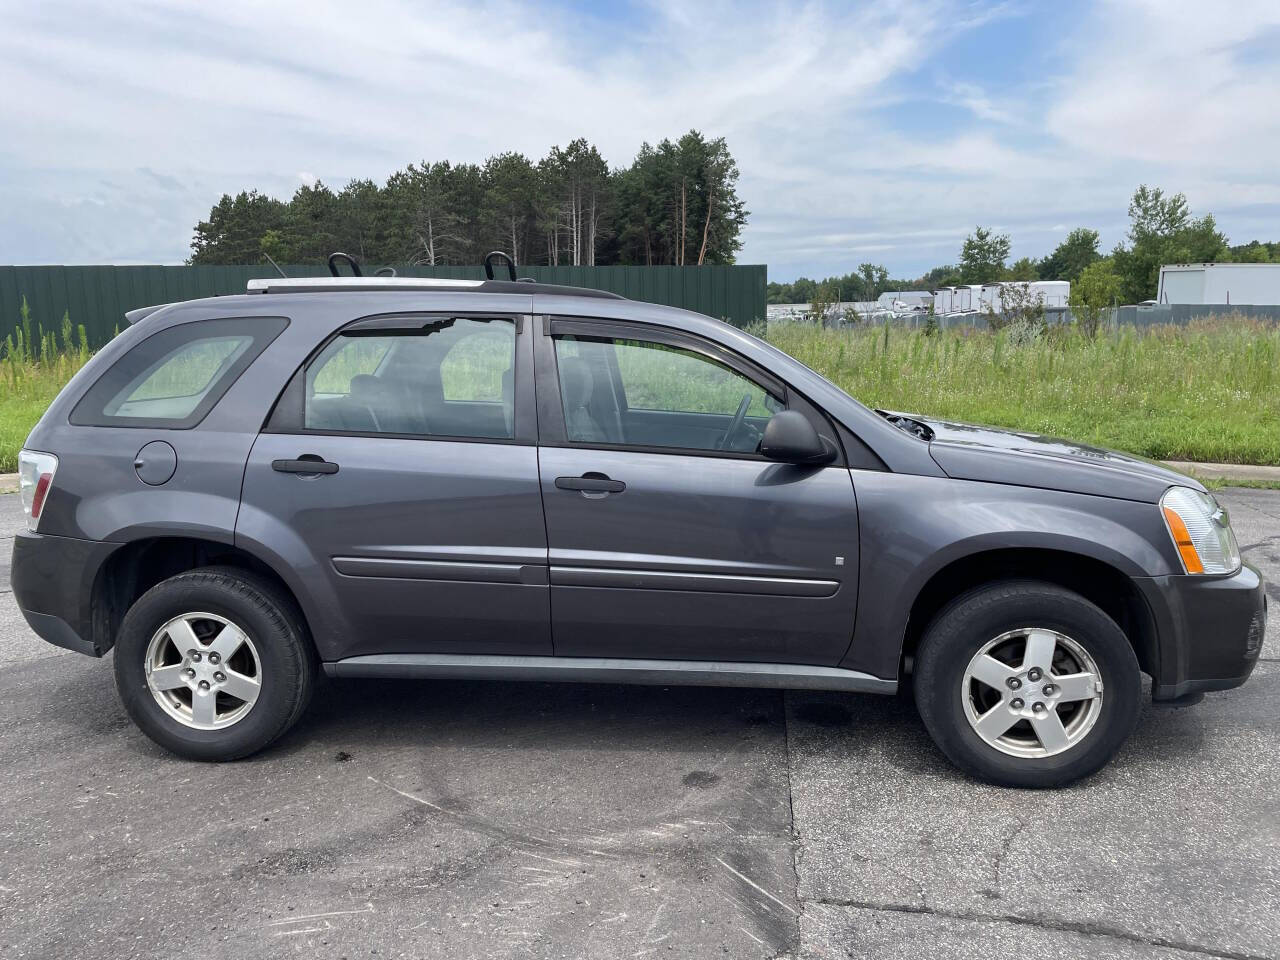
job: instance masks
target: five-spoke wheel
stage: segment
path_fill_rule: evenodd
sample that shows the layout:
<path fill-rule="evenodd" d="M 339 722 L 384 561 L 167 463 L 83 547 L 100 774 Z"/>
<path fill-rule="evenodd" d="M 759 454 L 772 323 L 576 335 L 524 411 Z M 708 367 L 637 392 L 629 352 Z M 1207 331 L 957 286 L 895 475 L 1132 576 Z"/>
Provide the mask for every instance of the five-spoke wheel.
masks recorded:
<path fill-rule="evenodd" d="M 240 721 L 251 710 L 259 695 L 262 684 L 262 665 L 255 646 L 243 629 L 221 616 L 206 612 L 192 612 L 168 620 L 152 637 L 145 658 L 147 684 L 157 702 L 165 712 L 184 725 L 203 730 L 219 729 Z"/>
<path fill-rule="evenodd" d="M 973 656 L 962 678 L 962 696 L 967 719 L 983 740 L 998 750 L 1019 757 L 1046 757 L 1065 751 L 1086 737 L 1099 717 L 1104 689 L 1098 666 L 1084 648 L 1071 638 L 1050 629 L 1025 628 L 1004 632 L 981 647 Z"/>
<path fill-rule="evenodd" d="M 197 760 L 231 760 L 253 753 L 276 739 L 298 719 L 310 696 L 316 670 L 316 656 L 298 606 L 278 584 L 253 572 L 229 567 L 205 567 L 171 577 L 148 590 L 131 606 L 120 628 L 114 652 L 116 682 L 123 704 L 142 731 L 170 751 Z"/>
<path fill-rule="evenodd" d="M 934 741 L 957 766 L 975 776 L 1002 785 L 1032 787 L 1058 786 L 1094 772 L 1112 756 L 1137 722 L 1142 680 L 1133 648 L 1115 621 L 1088 599 L 1062 587 L 1035 581 L 1002 581 L 970 590 L 941 610 L 925 630 L 916 653 L 914 683 L 917 706 Z"/>

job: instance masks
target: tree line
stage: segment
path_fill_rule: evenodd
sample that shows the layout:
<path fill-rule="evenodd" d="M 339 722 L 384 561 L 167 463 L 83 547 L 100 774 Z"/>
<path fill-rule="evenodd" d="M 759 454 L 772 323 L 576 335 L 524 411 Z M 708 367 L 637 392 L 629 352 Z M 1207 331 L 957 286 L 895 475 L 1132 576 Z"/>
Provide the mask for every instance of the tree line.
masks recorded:
<path fill-rule="evenodd" d="M 941 287 L 1007 281 L 1066 280 L 1082 287 L 1079 295 L 1092 304 L 1135 303 L 1156 297 L 1160 265 L 1183 262 L 1280 262 L 1280 243 L 1255 241 L 1232 246 L 1218 229 L 1212 213 L 1194 217 L 1184 194 L 1166 194 L 1161 188 L 1142 185 L 1135 190 L 1128 207 L 1130 226 L 1126 237 L 1106 255 L 1101 251 L 1098 231 L 1084 227 L 1072 229 L 1051 253 L 1040 259 L 1022 257 L 1010 264 L 1011 237 L 980 226 L 964 240 L 956 263 L 935 267 L 914 280 L 888 280 L 885 268 L 863 263 L 854 274 L 817 281 L 801 278 L 791 284 L 768 284 L 768 298 L 770 303 L 833 302 L 840 300 L 871 300 L 884 290 L 909 289 L 935 290 Z M 884 276 L 884 284 L 871 284 L 864 278 Z M 842 296 L 851 291 L 858 296 Z"/>
<path fill-rule="evenodd" d="M 337 191 L 320 182 L 302 186 L 285 202 L 251 189 L 222 197 L 193 231 L 191 264 L 257 264 L 269 257 L 280 263 L 317 264 L 339 249 L 374 265 L 475 265 L 491 250 L 503 250 L 518 264 L 583 265 L 629 264 L 670 265 L 731 264 L 741 247 L 740 234 L 749 214 L 737 192 L 738 168 L 723 138 L 708 139 L 694 129 L 677 140 L 643 145 L 630 166 L 611 169 L 595 146 L 580 138 L 534 162 L 519 152 L 503 152 L 480 164 L 425 160 L 390 175 L 385 184 L 355 179 Z"/>

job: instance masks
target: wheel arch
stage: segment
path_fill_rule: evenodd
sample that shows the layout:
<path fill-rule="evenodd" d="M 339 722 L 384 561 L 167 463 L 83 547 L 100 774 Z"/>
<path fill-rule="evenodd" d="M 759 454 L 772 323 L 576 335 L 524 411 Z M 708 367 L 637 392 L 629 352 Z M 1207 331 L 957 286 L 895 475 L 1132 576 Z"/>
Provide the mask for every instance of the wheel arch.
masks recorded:
<path fill-rule="evenodd" d="M 169 577 L 202 567 L 219 566 L 240 569 L 269 581 L 297 606 L 307 640 L 315 647 L 309 619 L 301 599 L 285 577 L 270 564 L 242 547 L 221 541 L 189 536 L 154 536 L 131 541 L 118 548 L 102 564 L 94 578 L 91 594 L 91 611 L 93 635 L 97 647 L 104 653 L 113 647 L 121 624 L 130 606 L 148 590 Z"/>
<path fill-rule="evenodd" d="M 982 550 L 952 559 L 931 574 L 916 594 L 909 611 L 903 635 L 899 671 L 901 675 L 909 670 L 915 651 L 926 628 L 950 602 L 967 591 L 985 584 L 1008 580 L 1032 580 L 1053 584 L 1077 593 L 1096 605 L 1116 622 L 1133 647 L 1141 669 L 1152 676 L 1158 676 L 1160 652 L 1155 618 L 1145 598 L 1130 575 L 1105 560 L 1083 553 L 1058 548 L 1036 547 L 1008 547 Z"/>

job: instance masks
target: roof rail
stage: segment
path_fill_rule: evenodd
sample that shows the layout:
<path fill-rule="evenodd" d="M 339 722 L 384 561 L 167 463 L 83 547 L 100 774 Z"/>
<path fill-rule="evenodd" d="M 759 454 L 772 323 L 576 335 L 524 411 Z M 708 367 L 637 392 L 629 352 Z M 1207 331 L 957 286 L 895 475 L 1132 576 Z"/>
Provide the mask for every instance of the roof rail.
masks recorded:
<path fill-rule="evenodd" d="M 318 292 L 422 291 L 435 290 L 457 292 L 511 293 L 528 295 L 533 293 L 608 299 L 627 299 L 615 293 L 595 289 L 549 284 L 534 284 L 523 280 L 511 281 L 385 276 L 361 276 L 325 277 L 310 277 L 250 279 L 247 284 L 247 293 L 254 294 L 309 293 Z"/>
<path fill-rule="evenodd" d="M 434 289 L 477 288 L 485 281 L 434 278 L 376 277 L 350 276 L 340 277 L 307 277 L 250 279 L 247 284 L 247 293 L 272 293 L 379 290 L 409 289 L 413 290 Z"/>

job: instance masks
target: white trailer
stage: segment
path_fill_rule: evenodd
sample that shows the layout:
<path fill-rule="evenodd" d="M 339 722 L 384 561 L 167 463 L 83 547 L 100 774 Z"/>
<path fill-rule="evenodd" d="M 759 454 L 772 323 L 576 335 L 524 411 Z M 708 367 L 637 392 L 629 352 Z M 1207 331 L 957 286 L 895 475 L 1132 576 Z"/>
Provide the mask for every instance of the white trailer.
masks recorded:
<path fill-rule="evenodd" d="M 1157 302 L 1161 304 L 1209 304 L 1280 305 L 1280 264 L 1228 263 L 1167 264 L 1160 269 Z"/>
<path fill-rule="evenodd" d="M 935 314 L 948 314 L 953 311 L 953 307 L 955 291 L 954 287 L 943 287 L 934 291 L 933 298 L 934 310 Z"/>
<path fill-rule="evenodd" d="M 1068 306 L 1070 293 L 1070 281 L 1035 281 L 1029 285 L 1029 291 L 1033 296 L 1038 295 L 1042 297 L 1047 308 L 1064 308 Z"/>
<path fill-rule="evenodd" d="M 973 305 L 974 309 L 983 312 L 991 311 L 998 314 L 1003 312 L 1002 294 L 1003 284 L 998 282 L 983 285 L 975 291 L 975 301 Z"/>
<path fill-rule="evenodd" d="M 954 301 L 954 307 L 955 311 L 968 312 L 978 310 L 980 306 L 981 292 L 983 288 L 980 284 L 957 286 Z"/>
<path fill-rule="evenodd" d="M 1047 309 L 1063 309 L 1069 304 L 1070 283 L 1066 281 L 1005 281 L 998 283 L 983 285 L 980 292 L 978 309 L 984 312 L 989 311 L 999 314 L 1005 312 L 1007 299 L 1010 307 L 1029 306 L 1038 298 Z M 1008 295 L 1011 290 L 1017 291 L 1021 296 Z"/>

